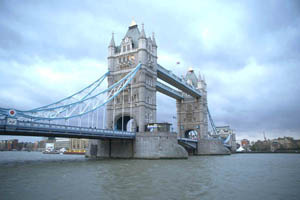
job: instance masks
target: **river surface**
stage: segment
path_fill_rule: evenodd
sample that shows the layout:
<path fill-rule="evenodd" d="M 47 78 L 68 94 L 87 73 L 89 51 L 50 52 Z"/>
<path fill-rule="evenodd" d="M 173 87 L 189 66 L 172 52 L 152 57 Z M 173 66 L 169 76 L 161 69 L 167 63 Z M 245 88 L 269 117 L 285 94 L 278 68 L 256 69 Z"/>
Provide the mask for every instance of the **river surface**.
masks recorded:
<path fill-rule="evenodd" d="M 255 199 L 272 200 L 282 199 L 293 200 L 300 200 L 300 154 L 237 154 L 229 156 L 193 156 L 186 160 L 103 160 L 93 161 L 85 159 L 84 156 L 72 155 L 52 155 L 35 152 L 0 152 L 0 200 L 8 200 L 12 199 L 21 200 L 57 200 L 83 200 L 128 199 L 132 200 L 147 199 L 163 200 L 168 199 L 199 199 L 203 200 L 228 199 L 251 200 Z"/>

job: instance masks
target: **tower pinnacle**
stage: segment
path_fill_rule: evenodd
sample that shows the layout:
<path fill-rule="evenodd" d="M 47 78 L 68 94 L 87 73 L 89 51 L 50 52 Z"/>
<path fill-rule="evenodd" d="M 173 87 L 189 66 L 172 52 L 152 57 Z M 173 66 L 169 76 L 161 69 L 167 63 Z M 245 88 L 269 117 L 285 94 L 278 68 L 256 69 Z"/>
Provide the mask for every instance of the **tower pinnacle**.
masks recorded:
<path fill-rule="evenodd" d="M 152 42 L 153 46 L 157 47 L 156 40 L 155 39 L 155 35 L 153 31 L 152 36 Z"/>
<path fill-rule="evenodd" d="M 114 32 L 112 32 L 112 37 L 110 42 L 109 47 L 115 47 L 114 34 Z"/>
<path fill-rule="evenodd" d="M 137 25 L 134 19 L 135 18 L 133 18 L 131 23 L 129 27 L 136 26 Z"/>
<path fill-rule="evenodd" d="M 144 29 L 144 24 L 142 22 L 142 27 L 140 35 L 139 39 L 140 38 L 146 38 L 146 35 Z"/>

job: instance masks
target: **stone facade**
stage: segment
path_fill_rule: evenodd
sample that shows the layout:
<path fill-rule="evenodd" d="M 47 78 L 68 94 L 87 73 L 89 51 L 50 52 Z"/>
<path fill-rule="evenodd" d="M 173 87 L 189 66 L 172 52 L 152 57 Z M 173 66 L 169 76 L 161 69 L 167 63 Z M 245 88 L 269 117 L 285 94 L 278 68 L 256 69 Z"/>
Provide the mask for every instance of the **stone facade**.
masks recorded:
<path fill-rule="evenodd" d="M 164 132 L 138 132 L 135 140 L 120 140 L 116 139 L 112 140 L 90 140 L 90 147 L 86 155 L 89 157 L 94 158 L 102 159 L 109 158 L 121 158 L 128 159 L 126 158 L 149 159 L 166 159 L 175 158 L 180 159 L 189 157 L 187 151 L 181 146 L 177 142 L 177 138 L 176 133 Z"/>
<path fill-rule="evenodd" d="M 202 138 L 204 139 L 198 140 L 198 144 L 197 153 L 199 155 L 230 155 L 231 153 L 229 149 L 224 146 L 221 140 L 217 139 L 206 139 Z"/>
<path fill-rule="evenodd" d="M 207 96 L 206 85 L 205 80 L 201 78 L 201 75 L 197 78 L 192 69 L 190 69 L 185 78 L 186 82 L 191 85 L 195 88 L 201 91 L 203 97 L 199 98 L 195 98 L 188 95 L 184 94 L 184 100 L 177 100 L 176 104 L 177 110 L 178 127 L 177 129 L 179 133 L 179 137 L 184 138 L 189 138 L 188 133 L 191 131 L 196 131 L 198 140 L 203 138 L 207 138 L 208 134 L 208 130 L 207 107 Z"/>
<path fill-rule="evenodd" d="M 108 69 L 111 73 L 108 77 L 108 87 L 120 80 L 123 77 L 133 69 L 141 62 L 142 66 L 129 86 L 122 92 L 118 96 L 115 100 L 109 103 L 106 108 L 106 128 L 111 129 L 126 130 L 129 121 L 133 126 L 132 131 L 136 131 L 141 132 L 145 131 L 146 124 L 156 122 L 156 85 L 157 75 L 156 71 L 157 67 L 157 47 L 154 36 L 147 38 L 143 26 L 140 32 L 137 25 L 134 23 L 129 27 L 127 32 L 119 46 L 115 45 L 114 37 L 113 35 L 108 50 L 109 54 L 108 59 Z"/>

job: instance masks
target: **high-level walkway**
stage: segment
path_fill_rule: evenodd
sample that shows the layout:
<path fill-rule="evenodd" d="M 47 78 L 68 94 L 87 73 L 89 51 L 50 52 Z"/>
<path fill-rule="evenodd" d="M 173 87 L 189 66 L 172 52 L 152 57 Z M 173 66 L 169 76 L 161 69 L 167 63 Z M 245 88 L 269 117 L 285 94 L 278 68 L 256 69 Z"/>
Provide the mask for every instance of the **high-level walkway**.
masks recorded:
<path fill-rule="evenodd" d="M 201 92 L 198 90 L 197 90 L 190 85 L 186 83 L 186 81 L 173 74 L 172 72 L 166 69 L 165 68 L 158 64 L 157 67 L 157 77 L 173 86 L 186 93 L 196 98 L 198 98 L 202 96 Z M 167 93 L 166 95 L 168 95 Z"/>

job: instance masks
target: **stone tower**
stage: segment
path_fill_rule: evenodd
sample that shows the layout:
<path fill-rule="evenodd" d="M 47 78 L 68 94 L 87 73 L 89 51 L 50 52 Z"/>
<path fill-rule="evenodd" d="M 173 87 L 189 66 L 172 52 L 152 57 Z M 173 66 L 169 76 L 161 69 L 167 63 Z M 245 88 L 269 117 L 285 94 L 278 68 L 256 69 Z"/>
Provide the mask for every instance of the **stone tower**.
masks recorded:
<path fill-rule="evenodd" d="M 152 38 L 146 36 L 143 23 L 140 31 L 137 25 L 133 20 L 119 46 L 115 46 L 114 34 L 108 47 L 108 69 L 110 73 L 108 77 L 108 87 L 118 81 L 133 69 L 140 63 L 143 64 L 130 85 L 125 90 L 119 94 L 117 98 L 109 103 L 106 108 L 106 128 L 111 129 L 124 130 L 128 130 L 128 124 L 131 124 L 131 131 L 145 132 L 145 126 L 149 123 L 156 122 L 156 96 L 157 64 L 157 46 L 153 33 Z"/>
<path fill-rule="evenodd" d="M 189 84 L 196 89 L 201 91 L 203 97 L 199 98 L 195 98 L 184 93 L 184 100 L 177 100 L 176 105 L 177 109 L 178 129 L 179 137 L 184 138 L 189 138 L 193 137 L 193 139 L 197 139 L 199 140 L 207 137 L 208 133 L 207 105 L 207 98 L 206 83 L 203 76 L 202 79 L 200 73 L 198 79 L 195 74 L 193 69 L 189 69 L 184 80 Z M 188 134 L 192 132 L 192 136 Z"/>

